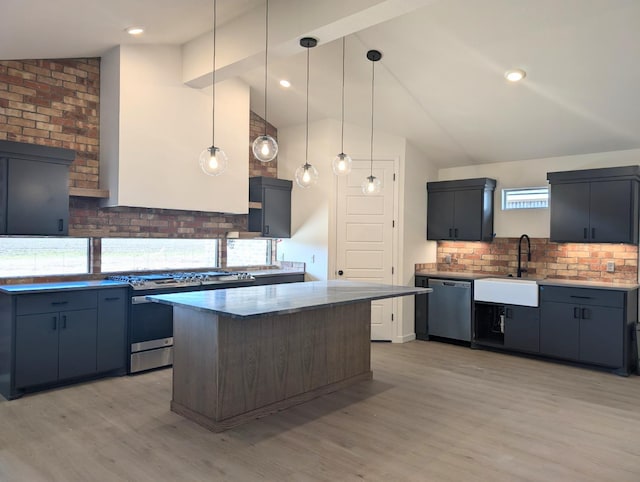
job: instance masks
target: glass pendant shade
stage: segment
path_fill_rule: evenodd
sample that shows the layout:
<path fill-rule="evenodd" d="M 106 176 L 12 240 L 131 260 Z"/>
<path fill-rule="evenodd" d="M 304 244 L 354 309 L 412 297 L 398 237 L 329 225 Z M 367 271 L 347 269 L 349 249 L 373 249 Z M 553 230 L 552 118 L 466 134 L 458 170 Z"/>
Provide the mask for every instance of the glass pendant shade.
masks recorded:
<path fill-rule="evenodd" d="M 269 162 L 277 156 L 278 152 L 278 145 L 276 140 L 272 137 L 268 135 L 262 135 L 257 137 L 254 141 L 252 145 L 252 149 L 254 157 L 261 162 Z"/>
<path fill-rule="evenodd" d="M 226 153 L 221 149 L 212 145 L 211 147 L 205 149 L 200 153 L 199 160 L 200 167 L 204 173 L 210 176 L 217 176 L 226 171 L 228 164 L 228 159 Z"/>
<path fill-rule="evenodd" d="M 297 184 L 302 188 L 308 188 L 317 183 L 319 176 L 317 169 L 312 165 L 307 162 L 297 168 L 295 174 L 295 179 Z"/>
<path fill-rule="evenodd" d="M 364 181 L 363 181 L 361 185 L 362 191 L 365 195 L 369 195 L 378 194 L 381 192 L 382 186 L 381 180 L 371 174 L 370 176 L 366 177 Z"/>
<path fill-rule="evenodd" d="M 350 156 L 344 153 L 341 153 L 336 156 L 332 162 L 332 168 L 335 175 L 342 176 L 346 176 L 351 172 L 352 168 L 352 160 Z"/>

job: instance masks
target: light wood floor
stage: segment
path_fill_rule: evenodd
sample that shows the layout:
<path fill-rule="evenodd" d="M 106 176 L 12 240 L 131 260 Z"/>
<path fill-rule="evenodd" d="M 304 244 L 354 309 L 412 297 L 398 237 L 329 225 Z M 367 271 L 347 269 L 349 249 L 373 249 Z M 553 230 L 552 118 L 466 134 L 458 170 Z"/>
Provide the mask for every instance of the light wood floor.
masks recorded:
<path fill-rule="evenodd" d="M 171 392 L 171 370 L 99 381 L 0 402 L 0 481 L 244 481 L 260 480 L 287 481 L 410 480 L 421 481 L 640 481 L 640 377 L 623 378 L 606 373 L 439 343 L 418 341 L 400 345 L 372 344 L 373 381 L 363 383 L 217 435 L 169 411 Z"/>

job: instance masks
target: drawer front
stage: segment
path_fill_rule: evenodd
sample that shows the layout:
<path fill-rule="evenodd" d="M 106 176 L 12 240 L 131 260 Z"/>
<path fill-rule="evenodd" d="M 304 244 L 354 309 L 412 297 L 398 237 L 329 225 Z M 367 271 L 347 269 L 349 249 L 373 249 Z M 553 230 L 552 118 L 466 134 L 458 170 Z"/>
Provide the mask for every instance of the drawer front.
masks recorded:
<path fill-rule="evenodd" d="M 16 302 L 16 315 L 44 313 L 98 308 L 97 307 L 97 290 L 83 290 L 81 291 L 63 291 L 51 293 L 28 294 L 18 296 Z"/>
<path fill-rule="evenodd" d="M 546 286 L 544 285 L 540 287 L 540 293 L 541 301 L 550 301 L 583 305 L 593 305 L 624 308 L 624 292 L 614 290 L 583 288 L 564 287 Z"/>

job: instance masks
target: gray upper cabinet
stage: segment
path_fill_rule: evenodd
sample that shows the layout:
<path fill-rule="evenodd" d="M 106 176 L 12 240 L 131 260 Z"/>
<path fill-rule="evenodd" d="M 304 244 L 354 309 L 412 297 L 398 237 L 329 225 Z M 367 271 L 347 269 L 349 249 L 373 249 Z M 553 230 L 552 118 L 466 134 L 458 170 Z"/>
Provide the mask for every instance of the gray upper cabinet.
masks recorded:
<path fill-rule="evenodd" d="M 489 241 L 493 240 L 493 212 L 494 208 L 493 197 L 496 181 L 488 178 L 478 178 L 452 181 L 427 182 L 428 199 L 427 204 L 427 240 L 433 240 Z"/>
<path fill-rule="evenodd" d="M 0 141 L 0 234 L 21 235 L 68 235 L 69 201 L 69 166 L 75 157 L 75 152 L 71 150 L 6 141 Z"/>
<path fill-rule="evenodd" d="M 248 230 L 254 232 L 260 232 L 262 236 L 274 238 L 291 238 L 291 199 L 292 181 L 267 177 L 252 177 L 249 181 L 249 202 L 254 203 L 261 203 L 259 207 L 249 207 Z"/>
<path fill-rule="evenodd" d="M 550 240 L 554 242 L 624 243 L 638 245 L 640 166 L 621 167 L 548 173 L 547 178 L 551 184 L 550 211 Z"/>

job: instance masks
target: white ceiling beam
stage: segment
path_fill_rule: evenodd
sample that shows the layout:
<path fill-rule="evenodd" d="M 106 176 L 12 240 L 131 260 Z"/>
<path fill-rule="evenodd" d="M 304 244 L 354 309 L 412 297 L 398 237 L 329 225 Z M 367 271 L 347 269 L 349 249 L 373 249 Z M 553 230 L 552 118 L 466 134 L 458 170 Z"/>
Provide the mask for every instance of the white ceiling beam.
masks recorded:
<path fill-rule="evenodd" d="M 271 0 L 269 16 L 269 58 L 274 59 L 287 57 L 300 51 L 299 38 L 310 36 L 317 38 L 320 44 L 326 43 L 405 14 L 429 4 L 435 0 L 325 0 L 321 1 L 299 0 Z M 264 31 L 265 9 L 254 9 L 246 14 L 218 27 L 216 34 L 216 81 L 222 81 L 239 75 L 264 64 Z M 213 41 L 211 31 L 183 45 L 183 82 L 195 88 L 202 88 L 212 84 L 212 55 Z"/>

